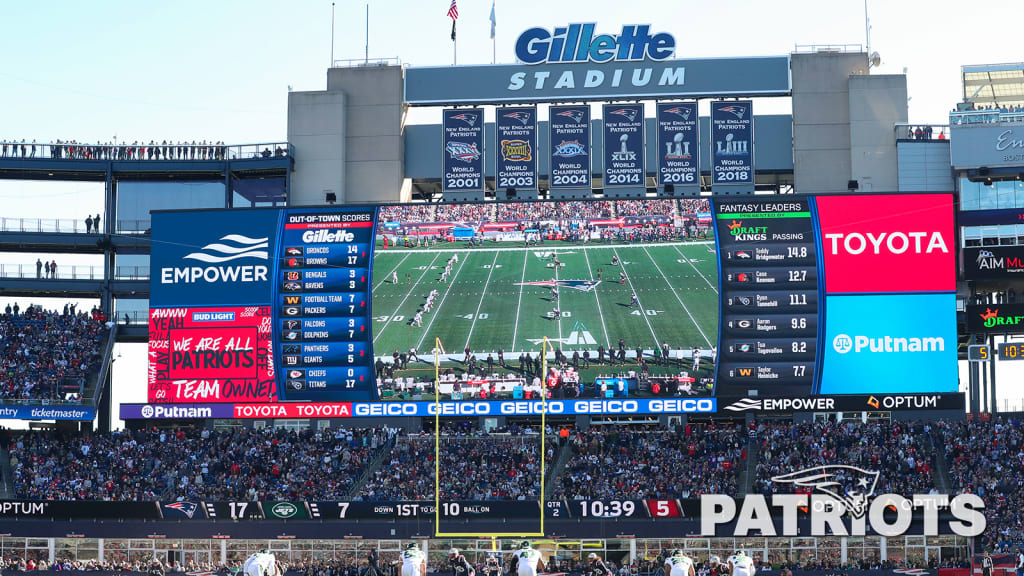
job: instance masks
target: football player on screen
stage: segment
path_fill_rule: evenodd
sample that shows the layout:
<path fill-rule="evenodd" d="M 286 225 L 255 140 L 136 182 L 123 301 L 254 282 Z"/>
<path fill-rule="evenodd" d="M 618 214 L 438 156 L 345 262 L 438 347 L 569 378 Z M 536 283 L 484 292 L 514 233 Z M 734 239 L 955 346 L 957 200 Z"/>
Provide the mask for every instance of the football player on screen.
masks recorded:
<path fill-rule="evenodd" d="M 415 543 L 411 543 L 407 545 L 406 550 L 402 552 L 402 559 L 401 576 L 426 576 L 426 558 L 419 546 Z"/>
<path fill-rule="evenodd" d="M 515 569 L 517 576 L 536 576 L 545 570 L 545 565 L 542 559 L 540 552 L 534 549 L 529 541 L 523 541 L 517 550 L 512 555 L 510 571 Z"/>
<path fill-rule="evenodd" d="M 664 576 L 696 576 L 693 561 L 690 557 L 686 556 L 681 549 L 674 549 L 666 559 L 664 565 Z"/>

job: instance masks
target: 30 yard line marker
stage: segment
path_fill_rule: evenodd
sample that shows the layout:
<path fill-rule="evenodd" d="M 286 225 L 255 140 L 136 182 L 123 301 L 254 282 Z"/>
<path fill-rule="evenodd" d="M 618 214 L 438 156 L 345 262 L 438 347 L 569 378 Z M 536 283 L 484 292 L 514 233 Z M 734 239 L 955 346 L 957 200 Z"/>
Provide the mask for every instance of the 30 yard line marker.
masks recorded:
<path fill-rule="evenodd" d="M 512 343 L 510 350 L 515 350 L 517 340 L 517 336 L 523 292 L 525 288 L 524 284 L 525 282 L 525 273 L 529 255 L 529 251 L 524 251 L 524 255 L 523 270 L 520 284 L 520 288 L 516 313 Z"/>
<path fill-rule="evenodd" d="M 673 246 L 679 254 L 694 270 L 712 289 L 717 295 L 719 292 L 718 288 L 711 283 L 697 268 L 691 261 L 689 257 L 688 257 L 679 250 L 678 246 Z"/>
<path fill-rule="evenodd" d="M 479 316 L 481 307 L 484 300 L 489 282 L 494 269 L 496 268 L 496 262 L 499 253 L 495 252 L 494 259 L 488 273 L 486 281 L 480 296 L 480 300 L 472 321 L 470 329 L 465 346 L 469 347 L 472 334 L 475 327 L 475 324 Z"/>
<path fill-rule="evenodd" d="M 419 283 L 430 269 L 432 265 L 440 255 L 439 253 L 424 270 L 421 275 L 413 285 L 411 286 L 409 291 L 384 323 L 379 330 L 375 330 L 376 334 L 374 337 L 373 342 L 375 343 L 379 337 L 383 334 L 385 328 L 391 323 L 393 319 L 412 293 L 418 287 Z"/>
<path fill-rule="evenodd" d="M 640 304 L 639 297 L 632 283 L 630 275 L 627 272 L 626 279 L 630 286 L 632 294 L 636 294 L 639 307 L 640 307 L 640 314 L 646 322 L 654 340 L 654 346 L 657 347 L 659 342 L 648 317 L 642 304 Z M 619 261 L 623 271 L 625 271 L 625 263 L 618 255 L 617 250 L 613 250 L 613 252 Z"/>
<path fill-rule="evenodd" d="M 710 341 L 685 304 L 671 285 L 671 283 L 651 255 L 646 247 L 644 247 L 644 251 L 655 267 L 662 276 L 676 298 L 699 332 L 709 347 L 711 346 Z"/>
<path fill-rule="evenodd" d="M 464 256 L 459 258 L 459 266 L 452 277 L 448 284 L 448 287 L 443 295 L 441 300 L 438 302 L 436 312 L 434 313 L 419 340 L 416 347 L 417 351 L 421 348 L 422 344 L 428 333 L 434 321 L 440 314 L 447 296 L 454 285 L 456 279 L 468 260 L 469 252 L 466 252 Z"/>

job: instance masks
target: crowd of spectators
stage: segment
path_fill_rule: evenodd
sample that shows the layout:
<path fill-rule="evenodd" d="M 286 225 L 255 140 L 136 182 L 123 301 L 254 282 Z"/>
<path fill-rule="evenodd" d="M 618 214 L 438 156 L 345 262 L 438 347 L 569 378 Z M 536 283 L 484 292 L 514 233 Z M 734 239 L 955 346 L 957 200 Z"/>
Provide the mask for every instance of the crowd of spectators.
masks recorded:
<path fill-rule="evenodd" d="M 101 360 L 101 345 L 106 329 L 101 316 L 75 310 L 66 306 L 62 312 L 45 310 L 38 306 L 30 306 L 22 311 L 17 303 L 7 305 L 0 319 L 0 398 L 17 399 L 51 399 L 64 397 L 64 386 L 76 383 L 78 394 L 87 377 L 96 372 Z"/>
<path fill-rule="evenodd" d="M 879 472 L 874 494 L 894 493 L 907 495 L 931 493 L 934 489 L 933 470 L 936 459 L 930 424 L 917 422 L 825 422 L 799 423 L 766 421 L 759 424 L 751 431 L 759 445 L 759 452 L 753 491 L 768 495 L 774 493 L 791 493 L 809 490 L 790 483 L 773 482 L 772 477 L 791 473 L 814 466 L 842 464 Z M 842 484 L 841 493 L 864 491 L 864 486 L 857 486 L 858 477 L 852 475 L 835 479 Z"/>
<path fill-rule="evenodd" d="M 553 497 L 560 498 L 589 500 L 608 499 L 694 498 L 702 494 L 737 494 L 736 472 L 746 459 L 746 437 L 737 426 L 725 424 L 707 426 L 687 425 L 676 430 L 608 427 L 596 427 L 584 432 L 576 431 L 569 437 L 573 453 L 558 481 Z"/>
<path fill-rule="evenodd" d="M 537 221 L 547 221 L 582 220 L 615 217 L 615 203 L 610 201 L 557 201 L 553 202 L 519 203 L 497 203 L 494 222 Z"/>
<path fill-rule="evenodd" d="M 52 143 L 38 143 L 34 140 L 27 142 L 23 139 L 19 141 L 0 141 L 0 157 L 15 157 L 26 158 L 47 157 L 55 159 L 107 160 L 222 160 L 227 156 L 227 148 L 223 141 L 166 141 L 138 141 L 119 143 L 112 142 L 100 143 L 80 143 L 74 140 L 63 141 L 59 139 Z M 284 148 L 279 148 L 273 153 L 280 156 L 285 154 Z"/>
<path fill-rule="evenodd" d="M 616 213 L 619 217 L 628 216 L 639 216 L 662 215 L 674 216 L 676 207 L 674 199 L 649 199 L 644 201 L 628 200 L 615 201 L 616 209 Z"/>
<path fill-rule="evenodd" d="M 680 216 L 691 215 L 695 215 L 701 213 L 710 213 L 711 209 L 711 201 L 707 198 L 687 198 L 678 200 L 678 213 Z"/>
<path fill-rule="evenodd" d="M 381 222 L 398 223 L 464 222 L 488 223 L 527 222 L 533 223 L 548 222 L 571 222 L 584 223 L 588 220 L 629 216 L 665 215 L 669 216 L 688 215 L 710 211 L 710 201 L 706 199 L 648 199 L 650 200 L 588 201 L 517 202 L 510 203 L 502 202 L 482 204 L 409 204 L 386 206 L 381 208 Z"/>
<path fill-rule="evenodd" d="M 395 434 L 394 429 L 380 428 L 290 431 L 282 429 L 241 429 L 218 431 L 157 430 L 127 431 L 79 436 L 37 432 L 19 434 L 12 439 L 9 447 L 16 495 L 20 498 L 56 500 L 119 500 L 148 501 L 160 499 L 267 500 L 298 498 L 333 500 L 344 499 L 377 450 L 384 449 Z"/>
<path fill-rule="evenodd" d="M 412 204 L 393 205 L 381 207 L 379 219 L 383 222 L 392 223 L 422 223 L 435 221 L 435 214 L 436 204 L 424 204 L 410 203 Z"/>

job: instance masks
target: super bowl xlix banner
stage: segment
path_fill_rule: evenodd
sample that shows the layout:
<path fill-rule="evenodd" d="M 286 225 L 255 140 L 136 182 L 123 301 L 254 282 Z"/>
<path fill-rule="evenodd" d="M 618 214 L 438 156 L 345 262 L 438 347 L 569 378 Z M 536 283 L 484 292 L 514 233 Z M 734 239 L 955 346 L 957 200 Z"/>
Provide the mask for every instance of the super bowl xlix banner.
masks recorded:
<path fill-rule="evenodd" d="M 550 141 L 551 153 L 549 189 L 589 188 L 591 171 L 590 164 L 590 111 L 588 105 L 577 105 L 573 106 L 552 106 L 549 110 Z"/>
<path fill-rule="evenodd" d="M 515 107 L 513 108 L 497 108 L 496 113 L 496 189 L 500 191 L 511 188 L 523 190 L 537 190 L 537 111 L 535 107 Z"/>
<path fill-rule="evenodd" d="M 443 167 L 442 192 L 482 191 L 484 186 L 483 163 L 483 141 L 484 123 L 483 108 L 467 108 L 465 109 L 444 109 L 443 114 Z"/>
<path fill-rule="evenodd" d="M 617 105 L 607 103 L 603 108 L 604 136 L 604 187 L 645 187 L 644 128 L 644 112 L 642 104 Z"/>
<path fill-rule="evenodd" d="M 711 122 L 712 185 L 745 184 L 754 185 L 753 134 L 752 107 L 751 101 L 712 101 Z"/>
<path fill-rule="evenodd" d="M 699 189 L 699 129 L 697 103 L 658 103 L 657 108 L 657 140 L 659 164 L 657 186 L 673 185 L 677 188 L 691 186 Z"/>

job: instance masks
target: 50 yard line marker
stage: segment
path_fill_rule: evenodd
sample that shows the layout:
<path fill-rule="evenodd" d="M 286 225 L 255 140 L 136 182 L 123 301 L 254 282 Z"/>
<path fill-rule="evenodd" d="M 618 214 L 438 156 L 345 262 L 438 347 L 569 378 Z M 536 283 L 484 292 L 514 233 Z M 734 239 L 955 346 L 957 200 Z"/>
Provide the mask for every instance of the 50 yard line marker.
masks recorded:
<path fill-rule="evenodd" d="M 517 307 L 516 310 L 516 317 L 514 325 L 512 344 L 509 351 L 514 351 L 516 348 L 518 327 L 523 293 L 524 289 L 526 267 L 528 262 L 529 252 L 528 250 L 524 250 L 524 258 L 522 275 L 520 284 L 520 288 Z"/>
<path fill-rule="evenodd" d="M 658 347 L 658 339 L 648 318 L 642 305 L 639 300 L 639 296 L 636 292 L 635 288 L 632 283 L 630 275 L 626 272 L 626 279 L 629 284 L 632 294 L 637 294 L 637 300 L 641 315 L 647 324 L 654 340 L 654 346 Z M 618 255 L 617 250 L 612 250 L 618 260 L 624 273 L 625 271 L 625 263 Z"/>
<path fill-rule="evenodd" d="M 471 337 L 482 306 L 493 270 L 496 268 L 496 263 L 499 252 L 495 252 L 494 260 L 493 260 L 486 279 L 485 284 L 481 292 L 480 300 L 472 321 L 470 329 L 465 345 L 467 348 L 470 344 Z"/>

